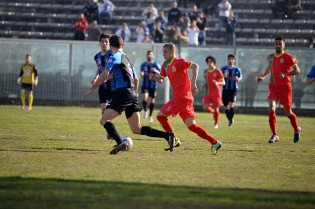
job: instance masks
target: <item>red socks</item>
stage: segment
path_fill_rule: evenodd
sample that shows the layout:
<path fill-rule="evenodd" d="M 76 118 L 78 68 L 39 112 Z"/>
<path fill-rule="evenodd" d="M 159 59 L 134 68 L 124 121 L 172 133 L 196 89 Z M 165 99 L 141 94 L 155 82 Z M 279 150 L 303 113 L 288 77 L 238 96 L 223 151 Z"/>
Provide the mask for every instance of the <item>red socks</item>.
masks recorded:
<path fill-rule="evenodd" d="M 215 112 L 213 113 L 215 124 L 218 124 L 220 114 L 219 110 L 218 112 Z"/>
<path fill-rule="evenodd" d="M 299 128 L 296 115 L 294 113 L 289 117 L 292 127 L 293 127 L 295 132 L 298 132 L 299 130 Z"/>
<path fill-rule="evenodd" d="M 272 111 L 270 112 L 269 113 L 269 123 L 271 130 L 273 134 L 273 135 L 277 135 L 277 124 L 276 113 Z"/>
<path fill-rule="evenodd" d="M 210 135 L 205 129 L 197 124 L 195 124 L 187 128 L 191 131 L 195 133 L 200 137 L 208 141 L 213 145 L 217 143 L 217 140 L 215 139 L 211 136 Z"/>
<path fill-rule="evenodd" d="M 159 121 L 163 128 L 166 132 L 174 132 L 174 130 L 170 122 L 167 118 L 168 117 L 162 116 L 157 116 L 157 120 Z"/>

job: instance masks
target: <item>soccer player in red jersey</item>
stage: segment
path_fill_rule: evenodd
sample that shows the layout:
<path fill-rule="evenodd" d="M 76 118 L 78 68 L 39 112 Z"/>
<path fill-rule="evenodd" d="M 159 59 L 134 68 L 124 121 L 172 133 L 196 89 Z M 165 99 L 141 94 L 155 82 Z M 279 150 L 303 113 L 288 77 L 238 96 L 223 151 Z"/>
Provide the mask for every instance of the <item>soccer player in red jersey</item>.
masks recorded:
<path fill-rule="evenodd" d="M 168 77 L 173 90 L 174 98 L 165 104 L 160 110 L 157 115 L 157 119 L 163 127 L 165 131 L 174 131 L 174 130 L 168 118 L 171 114 L 174 118 L 178 113 L 190 131 L 194 132 L 200 137 L 208 141 L 211 145 L 211 153 L 215 155 L 222 145 L 221 142 L 212 137 L 205 129 L 197 124 L 196 119 L 197 117 L 194 111 L 193 102 L 194 101 L 193 94 L 197 94 L 199 91 L 196 84 L 197 77 L 198 75 L 199 65 L 188 60 L 181 58 L 176 58 L 176 46 L 172 43 L 168 43 L 163 46 L 163 56 L 165 60 L 161 68 L 161 72 L 158 78 L 151 74 L 150 78 L 160 83 L 164 81 L 165 77 Z M 192 77 L 190 81 L 188 71 L 191 67 L 192 71 Z M 174 139 L 173 147 L 170 147 L 171 152 L 177 145 Z"/>
<path fill-rule="evenodd" d="M 214 128 L 216 129 L 218 128 L 218 124 L 220 112 L 219 109 L 221 105 L 221 85 L 225 85 L 225 82 L 223 74 L 220 69 L 219 69 L 215 66 L 216 62 L 216 58 L 212 56 L 208 56 L 205 61 L 208 65 L 208 69 L 204 69 L 205 87 L 205 94 L 203 98 L 203 103 L 202 101 L 203 109 L 204 111 L 213 113 L 215 123 L 214 124 Z"/>
<path fill-rule="evenodd" d="M 279 101 L 283 106 L 285 114 L 290 120 L 292 126 L 294 130 L 294 138 L 293 140 L 295 144 L 299 141 L 301 129 L 298 125 L 297 116 L 293 113 L 291 108 L 292 104 L 292 95 L 291 76 L 301 73 L 298 66 L 298 62 L 294 56 L 288 53 L 284 52 L 285 44 L 285 39 L 282 37 L 276 37 L 274 43 L 275 53 L 268 56 L 269 65 L 266 70 L 264 74 L 257 79 L 258 82 L 262 82 L 269 73 L 270 75 L 269 92 L 268 96 L 269 104 L 269 122 L 272 133 L 269 143 L 273 143 L 278 141 L 279 139 L 277 131 L 276 108 L 276 103 Z"/>

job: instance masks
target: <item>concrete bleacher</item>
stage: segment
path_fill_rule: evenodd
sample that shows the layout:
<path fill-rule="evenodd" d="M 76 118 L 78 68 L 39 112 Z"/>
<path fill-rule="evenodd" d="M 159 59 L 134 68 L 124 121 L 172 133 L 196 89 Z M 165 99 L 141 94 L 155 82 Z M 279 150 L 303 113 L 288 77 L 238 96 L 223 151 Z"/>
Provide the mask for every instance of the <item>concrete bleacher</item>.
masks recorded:
<path fill-rule="evenodd" d="M 27 1 L 15 0 L 2 0 L 0 3 L 0 37 L 9 38 L 23 38 L 62 39 L 69 40 L 73 38 L 74 32 L 74 23 L 78 16 L 85 6 L 85 1 L 77 0 L 31 0 Z M 292 19 L 274 19 L 270 8 L 274 2 L 270 0 L 230 0 L 237 21 L 236 38 L 238 46 L 263 45 L 272 42 L 275 35 L 283 35 L 293 47 L 305 47 L 309 37 L 315 37 L 315 1 L 311 0 L 302 0 L 302 4 L 303 10 Z M 151 0 L 115 0 L 116 9 L 115 10 L 112 25 L 99 25 L 104 32 L 114 33 L 123 22 L 127 22 L 133 34 L 132 41 L 135 41 L 135 29 L 139 22 L 145 18 L 140 15 Z M 207 30 L 207 45 L 220 45 L 224 44 L 224 39 L 216 39 L 217 17 L 208 18 Z M 162 9 L 167 12 L 170 8 L 172 0 L 161 0 L 154 2 L 157 9 Z M 185 12 L 190 12 L 190 6 L 186 9 L 180 8 Z M 202 1 L 204 5 L 208 1 Z"/>

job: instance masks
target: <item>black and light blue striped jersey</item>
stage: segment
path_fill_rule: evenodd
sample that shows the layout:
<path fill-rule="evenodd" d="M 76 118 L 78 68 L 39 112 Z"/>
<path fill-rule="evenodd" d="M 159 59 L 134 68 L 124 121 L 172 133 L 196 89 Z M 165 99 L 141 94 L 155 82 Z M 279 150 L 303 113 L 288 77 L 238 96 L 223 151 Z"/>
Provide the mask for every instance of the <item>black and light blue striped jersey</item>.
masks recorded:
<path fill-rule="evenodd" d="M 134 80 L 137 76 L 134 68 L 131 61 L 123 51 L 118 51 L 110 57 L 107 64 L 106 69 L 110 70 L 110 74 L 114 75 L 113 76 L 113 79 L 115 83 L 115 89 L 124 88 L 134 88 Z"/>
<path fill-rule="evenodd" d="M 155 80 L 149 79 L 149 74 L 152 73 L 155 75 L 158 73 L 152 72 L 152 68 L 154 68 L 159 71 L 161 70 L 161 69 L 160 65 L 156 62 L 152 61 L 154 62 L 148 63 L 149 62 L 144 62 L 142 63 L 140 68 L 140 72 L 144 72 L 144 76 L 142 78 L 142 87 L 149 88 L 156 88 L 157 86 L 157 84 Z"/>
<path fill-rule="evenodd" d="M 241 69 L 239 67 L 235 66 L 234 66 L 231 68 L 228 67 L 228 65 L 224 66 L 221 69 L 222 72 L 225 80 L 225 85 L 223 86 L 222 87 L 223 90 L 234 90 L 238 89 L 238 84 L 235 80 L 235 77 L 237 77 L 241 78 L 242 76 Z"/>
<path fill-rule="evenodd" d="M 97 53 L 94 57 L 94 59 L 98 68 L 98 73 L 99 75 L 104 71 L 108 61 L 109 57 L 112 56 L 112 51 L 110 50 L 106 52 L 108 53 L 102 54 L 102 52 Z M 110 89 L 112 91 L 116 90 L 115 89 L 115 85 L 113 81 L 111 80 L 108 81 L 103 83 L 102 86 L 105 90 Z"/>

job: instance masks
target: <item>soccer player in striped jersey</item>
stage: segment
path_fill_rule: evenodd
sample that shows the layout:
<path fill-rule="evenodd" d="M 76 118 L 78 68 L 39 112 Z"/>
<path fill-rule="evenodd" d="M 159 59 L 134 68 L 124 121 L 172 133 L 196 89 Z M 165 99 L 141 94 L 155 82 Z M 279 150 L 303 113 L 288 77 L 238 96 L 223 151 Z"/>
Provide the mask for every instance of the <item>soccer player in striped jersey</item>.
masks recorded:
<path fill-rule="evenodd" d="M 21 88 L 20 93 L 21 95 L 22 109 L 25 109 L 26 101 L 25 93 L 26 89 L 29 92 L 28 97 L 28 104 L 27 111 L 31 111 L 32 110 L 33 98 L 33 87 L 38 85 L 38 73 L 34 63 L 32 63 L 32 59 L 31 55 L 27 54 L 26 53 L 25 62 L 21 67 L 21 68 L 18 80 L 17 79 L 18 84 L 21 84 Z"/>
<path fill-rule="evenodd" d="M 300 70 L 298 66 L 298 62 L 294 56 L 288 53 L 284 52 L 285 44 L 285 39 L 282 37 L 276 37 L 274 43 L 275 53 L 268 55 L 268 61 L 269 65 L 263 75 L 257 78 L 257 82 L 262 82 L 269 73 L 270 75 L 269 92 L 268 96 L 269 106 L 269 123 L 272 135 L 268 142 L 273 143 L 279 141 L 279 138 L 277 130 L 276 105 L 278 101 L 283 106 L 285 115 L 288 117 L 294 130 L 294 136 L 293 140 L 295 144 L 299 141 L 301 129 L 298 124 L 297 117 L 292 110 L 292 90 L 291 79 L 292 75 L 296 75 L 300 73 Z"/>
<path fill-rule="evenodd" d="M 224 76 L 225 81 L 225 85 L 223 85 L 222 90 L 223 88 L 222 95 L 222 99 L 226 116 L 229 122 L 228 126 L 231 127 L 234 123 L 234 110 L 236 99 L 237 92 L 238 88 L 238 82 L 240 82 L 242 78 L 242 75 L 241 70 L 239 67 L 235 66 L 236 60 L 234 55 L 233 54 L 229 54 L 227 58 L 228 63 L 229 64 L 222 67 L 221 70 Z"/>
<path fill-rule="evenodd" d="M 160 110 L 157 115 L 157 119 L 160 123 L 166 132 L 175 132 L 168 118 L 171 114 L 174 118 L 178 113 L 190 131 L 194 132 L 200 137 L 208 141 L 211 145 L 211 153 L 215 155 L 221 146 L 221 142 L 212 137 L 204 128 L 197 124 L 196 120 L 197 116 L 194 111 L 193 102 L 194 101 L 193 94 L 197 94 L 199 91 L 197 87 L 196 82 L 198 75 L 199 65 L 191 61 L 181 58 L 176 58 L 176 46 L 172 43 L 168 43 L 163 46 L 163 56 L 165 60 L 161 68 L 161 72 L 159 77 L 152 75 L 149 77 L 160 83 L 164 81 L 165 77 L 168 77 L 171 86 L 172 86 L 174 98 L 165 104 Z M 190 80 L 188 70 L 192 68 L 192 77 Z"/>
<path fill-rule="evenodd" d="M 212 56 L 208 56 L 205 61 L 208 65 L 208 69 L 204 69 L 205 87 L 205 94 L 202 101 L 203 109 L 204 111 L 213 113 L 214 121 L 215 121 L 214 126 L 215 129 L 217 129 L 219 120 L 220 113 L 219 109 L 221 105 L 221 86 L 226 84 L 222 73 L 220 69 L 219 69 L 215 66 L 216 62 L 216 58 Z"/>
<path fill-rule="evenodd" d="M 112 35 L 109 40 L 111 49 L 113 54 L 110 58 L 104 70 L 93 85 L 83 96 L 84 99 L 105 81 L 112 78 L 115 82 L 115 92 L 112 99 L 105 109 L 100 122 L 110 136 L 117 142 L 117 146 L 109 154 L 116 154 L 119 152 L 128 148 L 128 144 L 122 141 L 120 136 L 112 121 L 115 118 L 124 112 L 130 128 L 134 134 L 146 135 L 148 136 L 162 138 L 166 139 L 170 147 L 173 148 L 175 141 L 175 133 L 159 131 L 148 126 L 142 126 L 140 123 L 140 111 L 141 109 L 138 103 L 137 92 L 139 84 L 139 80 L 137 76 L 134 68 L 129 58 L 123 51 L 124 43 L 122 38 L 117 35 Z"/>
<path fill-rule="evenodd" d="M 147 61 L 142 63 L 140 69 L 140 74 L 142 78 L 141 90 L 142 96 L 142 103 L 144 111 L 144 118 L 147 118 L 148 114 L 147 107 L 148 102 L 147 101 L 149 96 L 149 103 L 150 101 L 149 108 L 149 121 L 153 123 L 153 118 L 152 114 L 154 109 L 155 100 L 157 84 L 154 80 L 150 79 L 149 80 L 149 76 L 152 72 L 155 76 L 160 74 L 160 65 L 156 62 L 154 60 L 154 55 L 153 53 L 150 49 L 146 54 Z"/>

